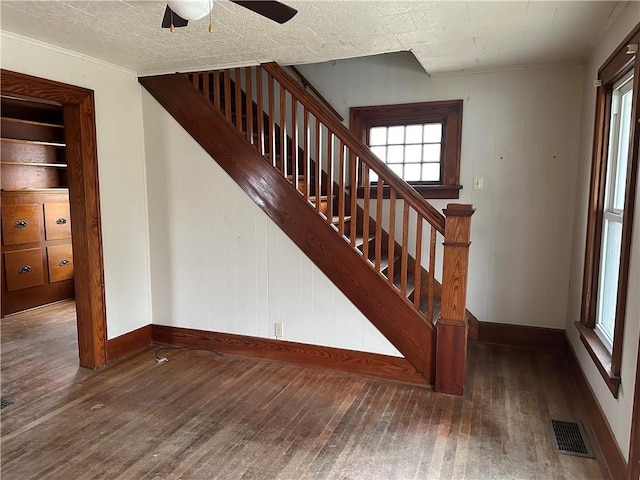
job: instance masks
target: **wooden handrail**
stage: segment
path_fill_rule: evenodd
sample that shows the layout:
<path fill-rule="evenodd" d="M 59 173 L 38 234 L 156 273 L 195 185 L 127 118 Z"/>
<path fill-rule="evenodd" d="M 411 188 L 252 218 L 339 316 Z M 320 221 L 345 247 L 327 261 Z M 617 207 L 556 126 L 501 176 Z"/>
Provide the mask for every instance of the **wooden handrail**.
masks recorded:
<path fill-rule="evenodd" d="M 351 132 L 320 99 L 310 93 L 284 69 L 275 63 L 267 63 L 257 67 L 228 69 L 221 72 L 200 72 L 187 75 L 188 80 L 217 112 L 269 165 L 260 184 L 265 194 L 274 188 L 273 176 L 291 187 L 286 196 L 293 194 L 297 207 L 303 206 L 325 225 L 327 232 L 357 254 L 359 265 L 373 271 L 375 278 L 384 282 L 405 307 L 409 308 L 430 330 L 437 327 L 436 389 L 447 393 L 461 394 L 464 386 L 467 335 L 466 298 L 470 220 L 474 208 L 470 205 L 450 204 L 442 215 Z M 436 260 L 436 235 L 443 235 L 442 286 L 435 280 Z M 356 188 L 359 181 L 363 184 L 363 198 L 357 198 Z M 383 188 L 390 188 L 389 202 L 383 202 Z M 428 248 L 423 249 L 423 233 L 429 236 Z M 428 254 L 428 270 L 422 266 L 427 260 L 422 253 Z M 272 204 L 290 206 L 290 200 Z M 258 195 L 256 202 L 267 201 Z M 427 365 L 417 368 L 424 372 Z M 435 296 L 437 287 L 440 299 Z M 394 336 L 397 332 L 386 332 Z"/>
<path fill-rule="evenodd" d="M 331 111 L 321 102 L 308 92 L 297 82 L 290 77 L 283 68 L 274 62 L 261 64 L 263 68 L 284 87 L 297 97 L 298 101 L 305 106 L 320 120 L 332 130 L 348 147 L 353 152 L 380 176 L 384 178 L 389 187 L 396 191 L 396 196 L 405 200 L 426 220 L 444 235 L 445 218 L 439 211 L 425 201 L 417 191 L 390 169 L 388 165 L 376 157 L 350 130 L 337 120 Z M 352 192 L 353 197 L 356 192 Z"/>
<path fill-rule="evenodd" d="M 291 65 L 287 68 L 290 68 L 300 80 L 300 81 L 306 90 L 307 88 L 321 101 L 322 101 L 341 122 L 345 120 L 340 114 L 330 103 L 313 85 L 295 66 Z"/>
<path fill-rule="evenodd" d="M 143 77 L 139 81 L 185 129 L 314 263 L 362 312 L 425 378 L 429 382 L 433 382 L 434 334 L 435 328 L 415 312 L 414 306 L 390 287 L 386 278 L 373 272 L 371 264 L 355 254 L 351 245 L 341 236 L 337 235 L 337 228 L 327 226 L 326 219 L 315 213 L 293 179 L 294 189 L 291 181 L 264 159 L 263 152 L 247 141 L 246 133 L 236 130 L 236 116 L 242 113 L 247 121 L 263 119 L 262 109 L 252 102 L 248 110 L 233 113 L 231 122 L 216 106 L 216 99 L 207 98 L 183 75 L 176 74 L 153 77 Z M 279 136 L 281 131 L 269 130 L 264 136 Z M 316 143 L 317 139 L 303 138 L 303 142 Z M 313 159 L 308 156 L 303 160 L 310 163 Z M 229 93 L 236 92 L 235 88 L 230 88 Z M 321 192 L 317 191 L 313 195 L 319 197 Z M 196 75 L 209 75 L 204 72 Z M 309 188 L 307 183 L 302 190 Z"/>

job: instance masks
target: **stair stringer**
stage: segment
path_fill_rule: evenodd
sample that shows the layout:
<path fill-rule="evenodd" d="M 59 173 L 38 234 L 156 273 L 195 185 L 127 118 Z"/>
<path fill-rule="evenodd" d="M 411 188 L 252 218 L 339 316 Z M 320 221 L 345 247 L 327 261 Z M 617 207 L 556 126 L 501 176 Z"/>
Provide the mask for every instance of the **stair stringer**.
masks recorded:
<path fill-rule="evenodd" d="M 432 325 L 427 324 L 385 280 L 364 262 L 360 255 L 321 218 L 282 174 L 266 162 L 256 149 L 202 95 L 182 74 L 141 77 L 139 81 L 145 88 L 231 177 L 245 192 L 378 329 L 404 356 L 429 383 L 434 381 L 435 331 Z"/>

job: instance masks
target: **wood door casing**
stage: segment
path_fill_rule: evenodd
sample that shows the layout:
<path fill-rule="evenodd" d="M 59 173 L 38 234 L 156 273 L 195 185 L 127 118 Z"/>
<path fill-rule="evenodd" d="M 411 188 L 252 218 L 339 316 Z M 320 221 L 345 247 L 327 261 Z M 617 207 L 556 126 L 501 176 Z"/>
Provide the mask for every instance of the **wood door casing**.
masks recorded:
<path fill-rule="evenodd" d="M 107 334 L 102 237 L 101 225 L 94 92 L 88 89 L 7 70 L 1 69 L 2 82 L 0 86 L 1 94 L 55 102 L 63 106 L 66 148 L 65 157 L 68 168 L 68 181 L 71 211 L 73 217 L 72 236 L 73 250 L 76 257 L 83 260 L 74 269 L 75 294 L 77 309 L 78 341 L 80 367 L 96 368 L 107 364 Z"/>

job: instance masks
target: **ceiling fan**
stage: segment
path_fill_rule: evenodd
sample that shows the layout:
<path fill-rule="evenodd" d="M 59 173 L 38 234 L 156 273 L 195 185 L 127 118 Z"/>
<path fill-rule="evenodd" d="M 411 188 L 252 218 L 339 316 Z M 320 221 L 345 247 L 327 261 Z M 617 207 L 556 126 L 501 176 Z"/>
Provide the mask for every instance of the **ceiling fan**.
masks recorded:
<path fill-rule="evenodd" d="M 177 0 L 173 1 L 169 1 L 166 7 L 162 22 L 162 28 L 170 28 L 173 32 L 173 28 L 182 27 L 186 26 L 189 20 L 197 20 L 205 16 L 210 13 L 213 7 L 213 0 Z M 237 0 L 228 0 L 278 23 L 282 24 L 288 21 L 296 15 L 297 10 L 282 3 L 277 1 L 267 0 L 255 0 L 251 1 Z"/>

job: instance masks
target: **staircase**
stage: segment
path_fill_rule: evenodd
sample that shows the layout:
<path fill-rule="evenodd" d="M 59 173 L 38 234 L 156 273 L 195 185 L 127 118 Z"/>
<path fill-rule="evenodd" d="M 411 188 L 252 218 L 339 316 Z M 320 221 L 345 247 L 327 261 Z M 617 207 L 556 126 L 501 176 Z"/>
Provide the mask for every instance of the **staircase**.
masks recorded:
<path fill-rule="evenodd" d="M 446 393 L 463 394 L 466 361 L 467 317 L 465 308 L 470 219 L 473 211 L 470 205 L 449 204 L 443 216 L 406 183 L 398 177 L 346 128 L 327 107 L 310 94 L 274 62 L 261 66 L 206 72 L 140 78 L 140 82 L 372 322 L 429 383 L 435 383 L 436 389 Z M 435 273 L 440 263 L 442 284 L 437 281 Z M 365 193 L 357 199 L 358 187 Z M 383 199 L 385 189 L 389 198 Z"/>

